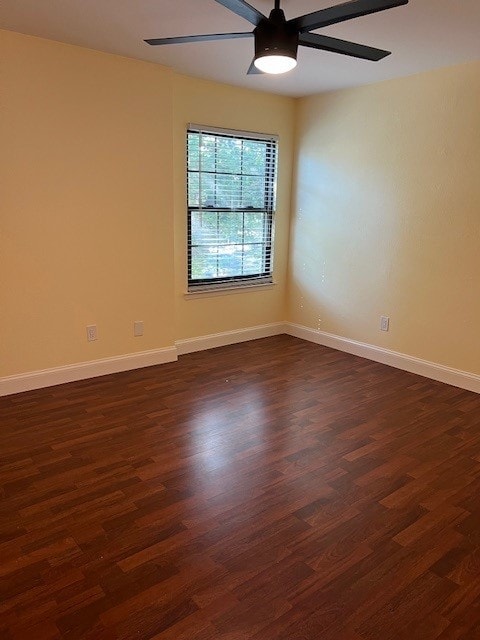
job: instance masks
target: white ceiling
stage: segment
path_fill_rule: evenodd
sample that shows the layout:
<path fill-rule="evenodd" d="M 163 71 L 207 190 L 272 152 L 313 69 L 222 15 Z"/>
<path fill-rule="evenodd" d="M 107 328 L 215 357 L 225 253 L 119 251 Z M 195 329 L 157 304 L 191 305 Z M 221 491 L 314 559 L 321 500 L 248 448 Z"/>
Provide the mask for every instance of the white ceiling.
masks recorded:
<path fill-rule="evenodd" d="M 286 95 L 299 96 L 375 82 L 463 62 L 480 59 L 480 0 L 413 0 L 407 5 L 326 28 L 318 32 L 393 51 L 392 55 L 377 63 L 358 60 L 332 53 L 300 48 L 297 68 L 283 76 L 247 76 L 246 71 L 253 57 L 253 39 L 248 39 L 150 47 L 143 42 L 144 38 L 236 31 L 249 31 L 254 27 L 212 0 L 0 0 L 0 27 L 10 30 L 167 65 L 182 73 L 222 82 Z M 282 5 L 287 19 L 338 3 L 340 0 L 283 0 Z M 273 0 L 250 0 L 251 4 L 267 15 L 273 5 Z"/>

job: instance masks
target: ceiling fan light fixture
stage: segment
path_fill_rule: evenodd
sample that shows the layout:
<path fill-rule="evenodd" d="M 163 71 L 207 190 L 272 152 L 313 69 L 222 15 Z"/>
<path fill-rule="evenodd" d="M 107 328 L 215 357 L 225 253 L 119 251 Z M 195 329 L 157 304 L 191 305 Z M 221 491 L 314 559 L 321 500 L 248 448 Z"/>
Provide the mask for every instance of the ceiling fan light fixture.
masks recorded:
<path fill-rule="evenodd" d="M 297 54 L 299 37 L 298 32 L 287 24 L 283 10 L 278 7 L 276 2 L 276 6 L 271 12 L 268 20 L 263 20 L 259 23 L 254 31 L 255 41 L 255 47 L 254 66 L 263 73 L 272 74 L 283 74 L 293 69 L 297 63 Z"/>
<path fill-rule="evenodd" d="M 297 61 L 295 57 L 284 54 L 270 54 L 268 55 L 263 55 L 255 58 L 254 63 L 255 67 L 264 73 L 277 75 L 285 73 L 293 69 L 297 65 Z"/>
<path fill-rule="evenodd" d="M 378 61 L 390 55 L 392 52 L 312 32 L 318 29 L 356 18 L 409 4 L 409 0 L 350 0 L 287 20 L 283 11 L 280 7 L 281 0 L 274 0 L 274 6 L 268 17 L 244 0 L 214 0 L 218 3 L 256 26 L 252 32 L 215 33 L 172 37 L 150 38 L 144 41 L 151 46 L 164 45 L 254 37 L 255 47 L 254 58 L 247 71 L 247 75 L 260 73 L 273 74 L 283 74 L 293 69 L 297 63 L 297 51 L 299 45 L 322 51 L 336 53 L 363 60 Z"/>

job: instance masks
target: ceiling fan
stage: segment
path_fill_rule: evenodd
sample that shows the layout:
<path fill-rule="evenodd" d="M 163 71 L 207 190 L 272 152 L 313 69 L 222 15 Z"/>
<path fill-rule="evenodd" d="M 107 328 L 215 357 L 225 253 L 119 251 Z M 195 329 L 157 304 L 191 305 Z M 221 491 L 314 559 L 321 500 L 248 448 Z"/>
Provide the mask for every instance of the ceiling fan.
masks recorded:
<path fill-rule="evenodd" d="M 256 26 L 254 30 L 249 32 L 210 34 L 148 39 L 144 41 L 150 45 L 162 45 L 254 37 L 255 43 L 255 55 L 247 74 L 267 73 L 274 74 L 284 73 L 296 67 L 298 45 L 332 52 L 372 61 L 378 61 L 391 54 L 391 52 L 311 32 L 317 29 L 348 20 L 407 4 L 409 0 L 353 0 L 288 20 L 280 6 L 280 0 L 275 0 L 275 5 L 268 18 L 255 8 L 243 0 L 214 0 Z"/>

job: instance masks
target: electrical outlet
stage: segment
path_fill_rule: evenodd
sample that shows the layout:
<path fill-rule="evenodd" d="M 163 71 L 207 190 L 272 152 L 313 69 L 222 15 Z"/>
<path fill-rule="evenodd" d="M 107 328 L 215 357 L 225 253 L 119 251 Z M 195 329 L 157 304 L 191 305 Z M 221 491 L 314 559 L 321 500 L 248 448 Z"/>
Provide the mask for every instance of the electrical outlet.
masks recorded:
<path fill-rule="evenodd" d="M 389 317 L 385 316 L 381 316 L 380 319 L 380 327 L 381 331 L 388 332 L 389 330 Z"/>
<path fill-rule="evenodd" d="M 134 336 L 137 337 L 143 336 L 144 329 L 144 325 L 143 321 L 135 321 L 134 324 Z"/>
<path fill-rule="evenodd" d="M 95 341 L 98 339 L 97 330 L 97 326 L 95 325 L 88 325 L 86 328 L 87 336 L 87 340 L 90 341 Z"/>

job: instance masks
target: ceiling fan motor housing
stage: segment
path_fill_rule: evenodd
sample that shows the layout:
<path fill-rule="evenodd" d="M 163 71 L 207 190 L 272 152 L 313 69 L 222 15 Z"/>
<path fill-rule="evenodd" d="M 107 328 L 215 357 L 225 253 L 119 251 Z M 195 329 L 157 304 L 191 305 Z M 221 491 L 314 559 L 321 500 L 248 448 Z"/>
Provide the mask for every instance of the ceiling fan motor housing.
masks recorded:
<path fill-rule="evenodd" d="M 266 56 L 286 56 L 296 60 L 299 40 L 298 31 L 287 24 L 283 10 L 279 9 L 273 9 L 268 20 L 262 20 L 254 30 L 255 42 L 255 59 Z"/>

